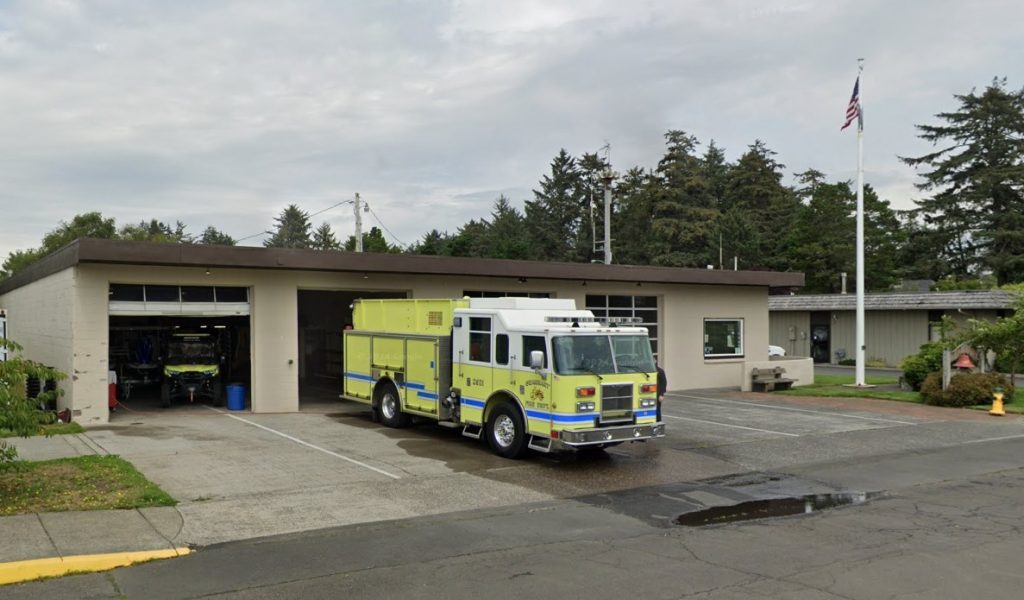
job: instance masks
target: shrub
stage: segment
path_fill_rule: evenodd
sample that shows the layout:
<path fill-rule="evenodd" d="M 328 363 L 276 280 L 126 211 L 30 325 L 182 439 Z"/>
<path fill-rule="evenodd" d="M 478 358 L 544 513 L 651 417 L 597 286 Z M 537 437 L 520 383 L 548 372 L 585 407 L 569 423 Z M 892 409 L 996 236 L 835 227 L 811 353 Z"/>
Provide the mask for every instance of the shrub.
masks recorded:
<path fill-rule="evenodd" d="M 1002 387 L 1006 398 L 1012 398 L 1014 390 L 1012 385 L 1004 375 L 996 373 L 966 373 L 954 375 L 951 379 L 946 391 L 941 389 L 942 373 L 936 372 L 928 375 L 923 382 L 921 388 L 922 399 L 925 403 L 942 406 L 960 407 L 991 403 L 993 399 L 993 392 L 996 387 Z"/>
<path fill-rule="evenodd" d="M 838 361 L 838 364 L 842 366 L 855 366 L 856 364 L 856 360 L 851 358 L 846 358 L 848 359 L 842 359 Z"/>
<path fill-rule="evenodd" d="M 930 342 L 921 346 L 918 354 L 905 357 L 901 364 L 904 380 L 915 390 L 921 390 L 925 378 L 931 373 L 942 370 L 942 364 L 943 348 L 940 342 Z"/>
<path fill-rule="evenodd" d="M 885 360 L 880 358 L 875 357 L 871 357 L 866 359 L 865 363 L 866 367 L 875 368 L 884 368 L 888 366 Z"/>
<path fill-rule="evenodd" d="M 942 372 L 933 372 L 926 375 L 920 383 L 919 387 L 922 400 L 925 404 L 940 405 L 944 405 L 944 393 L 942 389 Z"/>
<path fill-rule="evenodd" d="M 63 374 L 55 370 L 25 359 L 20 356 L 21 347 L 13 341 L 0 339 L 0 344 L 10 350 L 8 360 L 0 362 L 0 430 L 8 431 L 18 436 L 26 437 L 40 432 L 40 420 L 37 403 L 55 399 L 59 392 L 55 385 L 51 391 L 44 391 L 34 398 L 28 398 L 26 383 L 30 377 L 40 381 L 59 380 L 64 378 Z M 17 449 L 0 439 L 0 467 L 9 464 L 17 458 Z"/>

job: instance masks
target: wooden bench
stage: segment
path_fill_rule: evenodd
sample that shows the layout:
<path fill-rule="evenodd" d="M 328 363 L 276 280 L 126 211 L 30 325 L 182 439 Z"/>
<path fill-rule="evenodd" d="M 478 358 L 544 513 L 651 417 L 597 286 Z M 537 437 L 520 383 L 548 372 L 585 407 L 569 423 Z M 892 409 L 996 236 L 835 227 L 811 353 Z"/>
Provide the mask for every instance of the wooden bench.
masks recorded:
<path fill-rule="evenodd" d="M 751 370 L 752 386 L 752 391 L 759 392 L 771 392 L 777 389 L 782 390 L 790 389 L 795 380 L 783 377 L 785 373 L 785 369 L 781 367 L 775 367 L 773 368 L 754 368 Z"/>

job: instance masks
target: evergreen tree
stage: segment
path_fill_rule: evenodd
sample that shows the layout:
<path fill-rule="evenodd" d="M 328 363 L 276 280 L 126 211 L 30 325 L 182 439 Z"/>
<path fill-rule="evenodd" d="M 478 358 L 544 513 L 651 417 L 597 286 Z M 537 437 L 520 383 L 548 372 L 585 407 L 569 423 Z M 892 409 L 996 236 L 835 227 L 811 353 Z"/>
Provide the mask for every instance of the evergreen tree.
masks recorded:
<path fill-rule="evenodd" d="M 903 159 L 908 165 L 930 169 L 920 174 L 925 180 L 917 187 L 934 195 L 917 203 L 926 224 L 934 230 L 956 277 L 970 277 L 985 268 L 993 270 L 999 284 L 1024 281 L 1024 90 L 1015 91 L 1006 89 L 1006 80 L 997 78 L 980 94 L 955 95 L 959 105 L 957 111 L 936 114 L 944 125 L 918 125 L 919 137 L 942 147 L 934 152 L 918 157 Z"/>
<path fill-rule="evenodd" d="M 864 194 L 864 219 L 865 287 L 866 291 L 886 291 L 899 281 L 898 270 L 900 250 L 905 246 L 907 240 L 905 232 L 901 229 L 899 219 L 887 200 L 881 199 L 870 185 L 865 185 Z"/>
<path fill-rule="evenodd" d="M 264 241 L 264 247 L 293 248 L 309 248 L 311 244 L 311 226 L 308 213 L 302 210 L 296 205 L 292 204 L 285 208 L 276 219 L 276 230 L 271 237 Z"/>
<path fill-rule="evenodd" d="M 156 219 L 152 219 L 148 221 L 140 221 L 139 223 L 126 225 L 121 228 L 118 237 L 123 240 L 144 241 L 159 243 L 192 243 L 191 236 L 185 233 L 185 225 L 181 221 L 177 221 L 174 228 Z"/>
<path fill-rule="evenodd" d="M 513 206 L 505 196 L 500 196 L 495 203 L 490 222 L 485 222 L 486 228 L 480 255 L 493 258 L 518 259 L 529 259 L 531 250 L 524 216 Z"/>
<path fill-rule="evenodd" d="M 821 183 L 815 173 L 802 178 L 802 183 L 809 184 L 813 192 L 806 195 L 807 204 L 800 207 L 796 219 L 786 235 L 787 261 L 794 269 L 805 273 L 805 293 L 835 293 L 841 290 L 841 273 L 846 272 L 853 283 L 856 261 L 854 212 L 856 201 L 855 195 L 847 182 L 831 184 Z"/>
<path fill-rule="evenodd" d="M 706 183 L 706 192 L 707 197 L 706 204 L 721 209 L 724 200 L 729 179 L 730 166 L 726 159 L 724 150 L 718 147 L 712 139 L 708 145 L 707 149 L 701 159 L 700 168 Z"/>
<path fill-rule="evenodd" d="M 747 212 L 735 207 L 727 210 L 723 213 L 718 223 L 719 237 L 717 241 L 720 247 L 718 255 L 713 257 L 713 262 L 708 264 L 720 265 L 723 269 L 730 269 L 734 266 L 739 269 L 748 269 L 760 263 L 759 254 L 761 244 L 760 235 L 755 223 Z"/>
<path fill-rule="evenodd" d="M 589 262 L 593 260 L 603 260 L 605 186 L 610 183 L 614 186 L 614 180 L 608 182 L 608 177 L 612 174 L 608 162 L 596 153 L 584 153 L 578 161 L 577 195 L 582 203 L 580 207 L 581 221 L 577 236 L 572 261 Z M 612 193 L 612 228 L 616 228 L 617 197 Z M 611 237 L 615 237 L 614 230 Z"/>
<path fill-rule="evenodd" d="M 579 182 L 579 173 L 575 159 L 562 149 L 552 162 L 550 174 L 544 176 L 539 190 L 534 190 L 534 200 L 526 202 L 526 220 L 535 258 L 543 260 L 570 261 L 576 259 L 582 221 L 581 207 L 584 203 Z"/>
<path fill-rule="evenodd" d="M 651 264 L 652 251 L 652 226 L 654 205 L 656 201 L 658 182 L 656 177 L 637 166 L 626 172 L 618 181 L 614 191 L 614 195 L 617 209 L 613 223 L 613 258 L 616 263 L 639 265 Z"/>
<path fill-rule="evenodd" d="M 486 240 L 489 228 L 486 220 L 470 220 L 460 228 L 451 241 L 448 247 L 451 256 L 474 257 L 486 257 Z"/>
<path fill-rule="evenodd" d="M 382 230 L 378 227 L 374 226 L 367 232 L 362 234 L 363 240 L 363 252 L 388 253 L 396 253 L 401 252 L 401 247 L 389 245 L 385 238 Z M 344 249 L 350 251 L 355 251 L 355 236 L 351 234 L 345 242 Z"/>
<path fill-rule="evenodd" d="M 708 182 L 703 172 L 701 162 L 694 154 L 698 142 L 695 137 L 678 130 L 671 130 L 665 134 L 667 149 L 656 170 L 659 182 L 652 218 L 653 251 L 652 263 L 668 266 L 699 267 L 712 263 L 713 257 L 717 259 L 717 238 L 719 209 L 710 195 Z"/>
<path fill-rule="evenodd" d="M 224 233 L 212 226 L 208 226 L 203 232 L 197 241 L 198 244 L 211 245 L 219 245 L 232 246 L 236 245 L 236 240 L 232 237 Z"/>
<path fill-rule="evenodd" d="M 450 245 L 453 238 L 446 233 L 442 233 L 434 229 L 423 236 L 421 240 L 413 245 L 409 249 L 409 253 L 423 255 L 433 255 L 437 256 L 444 255 L 450 255 Z"/>
<path fill-rule="evenodd" d="M 787 232 L 797 218 L 800 202 L 796 195 L 781 183 L 783 165 L 774 159 L 775 154 L 762 141 L 756 140 L 730 171 L 723 204 L 726 209 L 736 208 L 744 211 L 759 235 L 759 250 L 752 267 L 787 270 L 785 239 Z"/>
<path fill-rule="evenodd" d="M 311 241 L 310 247 L 314 249 L 323 250 L 341 250 L 341 245 L 336 238 L 332 229 L 328 223 L 324 222 L 314 231 Z"/>

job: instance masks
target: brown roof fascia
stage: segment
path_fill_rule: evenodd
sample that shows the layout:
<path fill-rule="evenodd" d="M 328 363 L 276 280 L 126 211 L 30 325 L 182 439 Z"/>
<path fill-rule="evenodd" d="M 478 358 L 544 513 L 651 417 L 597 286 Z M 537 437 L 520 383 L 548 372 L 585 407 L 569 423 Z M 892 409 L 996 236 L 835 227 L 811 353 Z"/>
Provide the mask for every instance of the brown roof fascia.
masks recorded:
<path fill-rule="evenodd" d="M 0 293 L 19 287 L 46 275 L 79 263 L 124 264 L 161 266 L 189 266 L 209 268 L 241 268 L 441 275 L 458 275 L 592 281 L 788 287 L 801 287 L 804 283 L 804 273 L 760 271 L 733 271 L 644 266 L 546 262 L 478 258 L 321 251 L 317 250 L 157 243 L 82 238 L 47 257 L 0 285 Z M 58 261 L 54 259 L 67 251 L 71 254 Z"/>

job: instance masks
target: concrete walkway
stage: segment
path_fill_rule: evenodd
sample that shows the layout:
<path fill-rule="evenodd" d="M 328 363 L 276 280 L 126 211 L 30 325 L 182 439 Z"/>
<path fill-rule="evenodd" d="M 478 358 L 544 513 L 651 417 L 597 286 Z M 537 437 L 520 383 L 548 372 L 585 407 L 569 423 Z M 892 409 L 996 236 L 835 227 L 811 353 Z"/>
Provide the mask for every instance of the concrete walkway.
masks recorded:
<path fill-rule="evenodd" d="M 75 571 L 103 570 L 141 561 L 187 554 L 190 549 L 175 542 L 183 528 L 182 516 L 175 507 L 152 507 L 144 509 L 81 511 L 29 514 L 0 517 L 0 584 L 23 581 Z M 7 440 L 18 449 L 20 459 L 36 461 L 107 453 L 85 434 Z"/>

